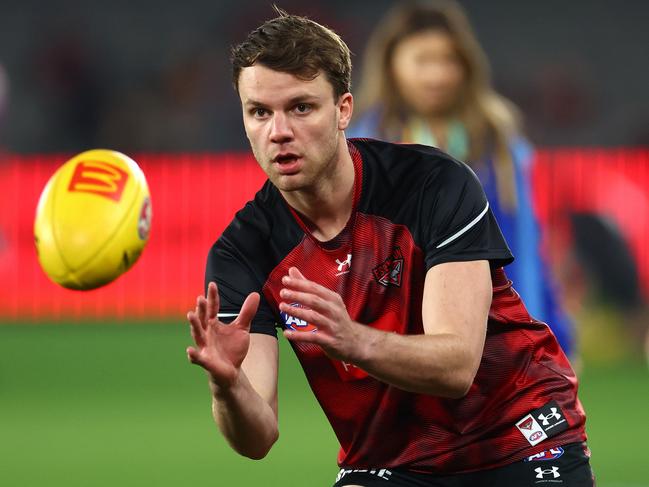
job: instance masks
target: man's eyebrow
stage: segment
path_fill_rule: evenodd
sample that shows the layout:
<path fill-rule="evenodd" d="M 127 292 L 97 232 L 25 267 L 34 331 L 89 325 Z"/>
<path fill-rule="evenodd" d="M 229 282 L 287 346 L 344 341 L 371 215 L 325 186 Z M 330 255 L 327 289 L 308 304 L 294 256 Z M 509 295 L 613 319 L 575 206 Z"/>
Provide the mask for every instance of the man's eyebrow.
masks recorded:
<path fill-rule="evenodd" d="M 318 95 L 310 94 L 303 94 L 305 95 L 300 95 L 292 98 L 288 100 L 289 105 L 292 105 L 300 103 L 308 102 L 312 102 L 319 101 L 320 97 Z"/>
<path fill-rule="evenodd" d="M 300 103 L 311 102 L 315 102 L 319 101 L 321 97 L 317 95 L 313 94 L 302 94 L 289 99 L 286 103 L 290 106 Z M 264 107 L 268 105 L 260 101 L 253 99 L 246 99 L 243 103 L 244 106 L 249 107 Z"/>
<path fill-rule="evenodd" d="M 248 99 L 243 102 L 244 106 L 256 107 L 263 106 L 265 105 L 261 102 L 253 99 Z"/>

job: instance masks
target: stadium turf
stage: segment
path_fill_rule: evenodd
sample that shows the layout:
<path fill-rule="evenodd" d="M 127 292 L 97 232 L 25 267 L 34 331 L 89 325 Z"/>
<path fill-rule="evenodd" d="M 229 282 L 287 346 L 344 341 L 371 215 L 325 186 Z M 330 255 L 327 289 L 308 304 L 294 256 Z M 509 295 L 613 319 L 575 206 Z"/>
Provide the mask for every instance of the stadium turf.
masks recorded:
<path fill-rule="evenodd" d="M 184 350 L 190 341 L 185 324 L 92 324 L 83 325 L 41 324 L 0 324 L 0 485 L 41 486 L 167 486 L 190 485 L 291 487 L 331 485 L 337 472 L 335 464 L 337 442 L 315 400 L 291 351 L 283 343 L 280 364 L 280 439 L 265 461 L 251 461 L 235 455 L 216 431 L 210 416 L 210 401 L 204 373 L 186 362 Z M 649 435 L 649 374 L 644 364 L 627 363 L 611 368 L 583 368 L 580 395 L 589 415 L 588 430 L 599 487 L 649 487 L 649 470 L 645 442 Z"/>

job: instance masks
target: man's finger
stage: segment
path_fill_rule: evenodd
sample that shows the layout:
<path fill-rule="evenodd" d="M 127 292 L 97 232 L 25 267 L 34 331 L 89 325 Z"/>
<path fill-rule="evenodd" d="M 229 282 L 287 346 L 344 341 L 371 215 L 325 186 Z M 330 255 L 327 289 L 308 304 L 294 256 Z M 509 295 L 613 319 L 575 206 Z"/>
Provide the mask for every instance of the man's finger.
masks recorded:
<path fill-rule="evenodd" d="M 200 352 L 193 347 L 189 347 L 186 349 L 186 353 L 188 358 L 191 363 L 203 366 L 203 363 L 200 357 Z"/>
<path fill-rule="evenodd" d="M 198 318 L 201 323 L 202 327 L 205 328 L 207 324 L 206 316 L 207 314 L 207 300 L 202 296 L 197 297 L 197 310 Z"/>
<path fill-rule="evenodd" d="M 285 275 L 282 279 L 282 284 L 288 288 L 303 292 L 312 293 L 325 299 L 329 299 L 338 294 L 323 286 L 305 278 L 301 274 L 297 275 L 296 273 L 289 270 L 289 275 Z M 295 268 L 290 268 L 293 269 L 298 273 L 300 272 Z"/>
<path fill-rule="evenodd" d="M 306 279 L 302 273 L 295 267 L 290 267 L 288 271 L 289 276 L 298 279 Z"/>
<path fill-rule="evenodd" d="M 248 295 L 242 306 L 238 318 L 232 323 L 236 323 L 236 325 L 244 329 L 249 330 L 251 322 L 255 315 L 257 311 L 259 304 L 260 300 L 260 296 L 257 292 L 253 292 Z"/>
<path fill-rule="evenodd" d="M 297 342 L 308 343 L 312 343 L 320 345 L 323 345 L 325 341 L 323 336 L 317 331 L 312 332 L 296 331 L 285 329 L 283 332 L 284 336 L 291 341 Z"/>
<path fill-rule="evenodd" d="M 333 303 L 327 301 L 321 297 L 311 293 L 296 291 L 291 289 L 283 288 L 280 293 L 281 298 L 287 302 L 295 303 L 296 302 L 306 307 L 319 312 L 319 313 L 328 315 Z"/>
<path fill-rule="evenodd" d="M 207 298 L 207 318 L 210 320 L 216 318 L 218 312 L 219 306 L 219 297 L 217 288 L 216 283 L 212 282 L 208 283 Z"/>
<path fill-rule="evenodd" d="M 191 311 L 187 313 L 187 318 L 190 324 L 191 334 L 194 341 L 197 346 L 201 348 L 205 346 L 205 340 L 204 331 L 196 313 Z"/>

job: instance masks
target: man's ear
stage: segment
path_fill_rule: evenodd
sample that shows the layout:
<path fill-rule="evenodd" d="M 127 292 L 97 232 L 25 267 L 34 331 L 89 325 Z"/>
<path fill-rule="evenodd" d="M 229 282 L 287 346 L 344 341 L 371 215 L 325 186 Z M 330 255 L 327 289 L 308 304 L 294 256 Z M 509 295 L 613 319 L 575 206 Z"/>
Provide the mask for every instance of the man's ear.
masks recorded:
<path fill-rule="evenodd" d="M 351 119 L 353 111 L 353 97 L 351 93 L 347 92 L 340 96 L 337 105 L 339 112 L 338 130 L 345 130 L 349 126 Z"/>

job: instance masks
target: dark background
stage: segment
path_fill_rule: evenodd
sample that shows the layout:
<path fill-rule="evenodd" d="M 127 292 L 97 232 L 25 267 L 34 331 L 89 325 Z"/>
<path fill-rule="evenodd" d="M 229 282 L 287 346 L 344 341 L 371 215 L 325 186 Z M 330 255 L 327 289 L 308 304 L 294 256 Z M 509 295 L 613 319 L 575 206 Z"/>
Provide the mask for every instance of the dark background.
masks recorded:
<path fill-rule="evenodd" d="M 8 90 L 8 101 L 0 94 L 0 144 L 12 152 L 77 151 L 94 147 L 108 147 L 125 151 L 189 151 L 246 149 L 237 100 L 230 83 L 229 48 L 263 20 L 274 15 L 269 1 L 198 0 L 82 1 L 0 0 L 0 65 L 4 65 L 5 82 L 0 81 L 0 93 Z M 649 66 L 647 62 L 649 43 L 649 2 L 637 0 L 617 1 L 550 1 L 540 2 L 464 0 L 463 4 L 491 61 L 497 88 L 523 108 L 527 130 L 534 143 L 543 146 L 632 146 L 649 144 Z M 359 74 L 363 59 L 363 47 L 373 26 L 393 2 L 382 0 L 345 1 L 339 0 L 301 2 L 290 0 L 277 3 L 290 12 L 308 15 L 339 32 L 355 54 L 355 74 Z"/>

